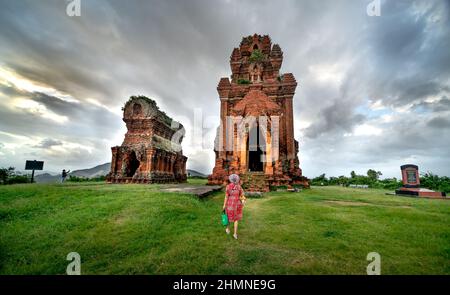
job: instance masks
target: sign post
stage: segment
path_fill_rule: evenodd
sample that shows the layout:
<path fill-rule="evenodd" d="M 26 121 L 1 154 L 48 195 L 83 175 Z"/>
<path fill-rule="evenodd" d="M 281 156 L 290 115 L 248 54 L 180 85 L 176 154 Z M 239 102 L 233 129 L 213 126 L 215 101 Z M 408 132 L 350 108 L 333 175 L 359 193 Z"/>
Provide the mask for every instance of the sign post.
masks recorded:
<path fill-rule="evenodd" d="M 28 160 L 26 161 L 25 170 L 32 170 L 31 183 L 35 182 L 34 181 L 34 174 L 35 170 L 43 170 L 44 161 L 40 161 L 32 160 L 34 161 Z"/>

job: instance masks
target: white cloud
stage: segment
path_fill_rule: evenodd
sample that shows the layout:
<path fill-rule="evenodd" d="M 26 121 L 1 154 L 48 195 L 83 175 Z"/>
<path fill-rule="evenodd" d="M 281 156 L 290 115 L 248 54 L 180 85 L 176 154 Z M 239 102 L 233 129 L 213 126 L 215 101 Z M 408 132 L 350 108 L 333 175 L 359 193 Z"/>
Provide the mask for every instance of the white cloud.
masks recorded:
<path fill-rule="evenodd" d="M 43 93 L 50 96 L 54 96 L 66 101 L 78 103 L 79 101 L 73 98 L 71 95 L 65 94 L 49 86 L 40 84 L 36 82 L 25 78 L 21 76 L 12 70 L 1 66 L 0 63 L 0 82 L 4 85 L 14 85 L 17 89 L 26 91 L 27 92 L 38 92 Z"/>
<path fill-rule="evenodd" d="M 375 111 L 380 110 L 384 110 L 386 108 L 383 104 L 381 100 L 378 100 L 374 102 L 371 101 L 371 103 L 369 107 L 370 109 Z"/>
<path fill-rule="evenodd" d="M 354 130 L 353 135 L 358 136 L 371 136 L 375 135 L 376 136 L 381 135 L 383 131 L 379 128 L 368 124 L 363 124 L 356 126 Z"/>
<path fill-rule="evenodd" d="M 47 109 L 46 106 L 33 100 L 24 98 L 17 98 L 12 101 L 13 107 L 28 112 L 28 113 L 40 116 L 43 118 L 51 120 L 57 123 L 62 124 L 68 121 L 68 117 L 59 115 Z"/>
<path fill-rule="evenodd" d="M 346 70 L 341 64 L 315 64 L 308 66 L 308 70 L 312 76 L 318 81 L 322 83 L 331 83 L 335 85 L 335 86 L 339 86 L 343 81 Z"/>

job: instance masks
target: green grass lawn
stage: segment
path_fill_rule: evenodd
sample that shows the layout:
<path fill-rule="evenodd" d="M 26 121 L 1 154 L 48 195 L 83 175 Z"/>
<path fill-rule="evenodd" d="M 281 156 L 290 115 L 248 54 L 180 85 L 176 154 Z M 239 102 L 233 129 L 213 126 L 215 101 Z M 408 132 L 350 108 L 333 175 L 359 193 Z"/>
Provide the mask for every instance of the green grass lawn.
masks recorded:
<path fill-rule="evenodd" d="M 297 193 L 283 192 L 270 192 L 260 199 L 250 199 L 244 210 L 244 218 L 240 225 L 239 240 L 226 235 L 220 223 L 220 213 L 223 202 L 223 194 L 219 192 L 204 200 L 199 200 L 190 195 L 160 192 L 157 185 L 110 185 L 101 183 L 44 184 L 0 186 L 0 274 L 64 274 L 68 263 L 65 258 L 69 252 L 79 252 L 82 261 L 81 274 L 366 274 L 366 257 L 369 252 L 378 252 L 381 256 L 381 274 L 450 274 L 450 202 L 445 200 L 431 200 L 389 196 L 382 190 L 367 190 L 336 187 L 317 187 Z M 204 181 L 194 180 L 199 186 Z"/>

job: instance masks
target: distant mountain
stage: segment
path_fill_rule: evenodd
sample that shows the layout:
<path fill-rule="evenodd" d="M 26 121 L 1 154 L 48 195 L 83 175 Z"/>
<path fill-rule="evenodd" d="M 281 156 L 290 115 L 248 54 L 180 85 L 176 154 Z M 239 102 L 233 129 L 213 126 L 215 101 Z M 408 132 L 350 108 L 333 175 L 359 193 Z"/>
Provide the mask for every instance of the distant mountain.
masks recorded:
<path fill-rule="evenodd" d="M 91 178 L 102 176 L 106 176 L 110 171 L 111 163 L 104 163 L 106 164 L 99 165 L 92 168 L 72 171 L 69 175 L 74 175 L 72 176 Z"/>
<path fill-rule="evenodd" d="M 106 164 L 99 165 L 92 168 L 86 169 L 75 170 L 70 172 L 69 177 L 71 175 L 79 177 L 92 178 L 101 176 L 105 176 L 109 173 L 110 169 L 110 163 L 104 163 Z M 38 183 L 45 183 L 56 182 L 60 181 L 61 174 L 53 175 L 49 173 L 42 173 L 44 174 L 36 175 L 34 180 Z"/>
<path fill-rule="evenodd" d="M 38 183 L 47 183 L 56 182 L 60 180 L 60 176 L 58 175 L 53 175 L 48 173 L 44 173 L 44 174 L 35 175 L 34 178 L 35 182 Z"/>
<path fill-rule="evenodd" d="M 104 163 L 106 164 L 99 165 L 92 168 L 75 170 L 70 172 L 69 176 L 71 175 L 79 177 L 92 178 L 102 176 L 106 176 L 110 171 L 110 163 Z M 43 173 L 35 176 L 35 181 L 38 183 L 43 183 L 56 182 L 60 181 L 60 174 L 55 175 L 48 173 Z M 187 169 L 187 173 L 188 177 L 198 177 L 207 178 L 207 175 L 204 174 L 195 170 Z"/>
<path fill-rule="evenodd" d="M 207 175 L 204 174 L 195 170 L 187 169 L 187 176 L 190 177 L 198 177 L 207 178 Z"/>

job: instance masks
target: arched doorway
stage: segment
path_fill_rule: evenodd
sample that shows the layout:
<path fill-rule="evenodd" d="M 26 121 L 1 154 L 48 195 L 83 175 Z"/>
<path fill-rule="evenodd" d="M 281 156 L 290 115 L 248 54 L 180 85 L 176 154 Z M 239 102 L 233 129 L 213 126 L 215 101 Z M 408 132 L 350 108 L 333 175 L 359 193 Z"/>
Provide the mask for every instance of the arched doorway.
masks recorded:
<path fill-rule="evenodd" d="M 247 138 L 248 163 L 248 171 L 255 172 L 263 172 L 263 163 L 262 159 L 263 153 L 261 147 L 261 143 L 263 139 L 260 134 L 259 124 L 257 122 L 256 126 L 252 127 L 249 132 L 249 136 Z"/>
<path fill-rule="evenodd" d="M 132 151 L 129 156 L 128 161 L 128 165 L 129 169 L 128 172 L 127 177 L 133 177 L 136 171 L 139 167 L 140 165 L 140 161 L 137 159 L 136 154 L 134 151 Z"/>

